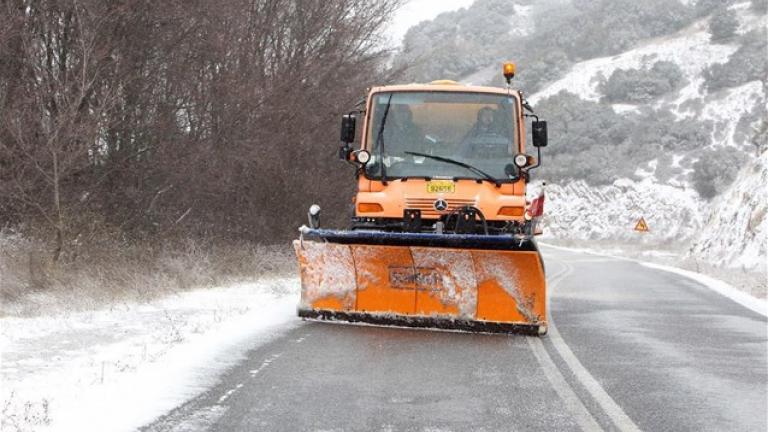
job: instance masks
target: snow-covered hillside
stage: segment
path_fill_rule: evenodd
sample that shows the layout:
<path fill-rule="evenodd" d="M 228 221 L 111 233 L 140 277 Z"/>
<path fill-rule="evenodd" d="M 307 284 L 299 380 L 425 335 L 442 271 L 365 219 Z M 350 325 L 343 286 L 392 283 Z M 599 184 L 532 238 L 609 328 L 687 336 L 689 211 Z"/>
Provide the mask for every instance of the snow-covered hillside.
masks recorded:
<path fill-rule="evenodd" d="M 592 186 L 582 181 L 547 186 L 548 201 L 545 219 L 545 238 L 636 241 L 673 244 L 680 248 L 690 247 L 689 257 L 716 265 L 765 271 L 768 236 L 768 157 L 764 151 L 760 159 L 749 160 L 729 189 L 711 202 L 702 199 L 693 188 L 689 175 L 702 149 L 697 148 L 672 154 L 673 164 L 681 172 L 662 183 L 655 176 L 655 161 L 638 166 L 635 176 L 643 180 L 620 179 L 608 186 Z M 764 81 L 757 80 L 709 93 L 704 85 L 704 71 L 713 65 L 725 63 L 740 47 L 734 43 L 712 43 L 708 17 L 674 34 L 648 40 L 640 46 L 615 56 L 591 59 L 573 65 L 569 72 L 528 98 L 534 103 L 563 91 L 574 93 L 584 100 L 602 102 L 601 84 L 617 69 L 646 69 L 658 61 L 674 62 L 683 73 L 685 85 L 648 105 L 613 104 L 614 112 L 630 114 L 646 110 L 669 110 L 680 120 L 711 121 L 713 125 L 709 148 L 720 151 L 735 147 L 746 148 L 754 138 L 747 133 L 738 133 L 739 123 L 754 118 L 755 109 L 766 109 L 766 87 Z M 768 26 L 768 16 L 755 14 L 746 1 L 729 7 L 739 20 L 738 35 Z M 632 230 L 641 215 L 648 222 L 651 232 L 642 234 Z"/>
<path fill-rule="evenodd" d="M 598 187 L 589 186 L 583 180 L 564 185 L 548 185 L 546 189 L 547 198 L 544 222 L 545 238 L 562 238 L 586 240 L 593 239 L 601 240 L 612 239 L 661 243 L 667 241 L 677 242 L 681 239 L 691 239 L 701 227 L 706 216 L 705 206 L 692 188 L 681 188 L 655 183 L 649 178 L 639 183 L 626 179 L 621 179 L 608 186 Z M 648 233 L 639 233 L 633 229 L 641 217 L 645 219 L 650 229 Z"/>
<path fill-rule="evenodd" d="M 533 104 L 542 99 L 564 91 L 576 94 L 582 99 L 598 102 L 603 95 L 600 91 L 600 84 L 618 69 L 643 69 L 658 61 L 669 61 L 675 63 L 682 72 L 687 84 L 677 91 L 661 98 L 651 106 L 656 109 L 667 108 L 680 119 L 710 120 L 718 126 L 712 133 L 712 147 L 736 146 L 735 133 L 739 120 L 760 105 L 765 106 L 766 96 L 765 86 L 758 79 L 737 87 L 708 94 L 703 87 L 704 82 L 703 71 L 714 64 L 724 64 L 739 48 L 734 44 L 711 43 L 709 27 L 709 18 L 701 20 L 674 34 L 648 40 L 639 47 L 615 56 L 592 59 L 575 64 L 566 75 L 528 98 Z M 754 14 L 749 8 L 750 3 L 746 2 L 731 6 L 740 23 L 737 33 L 741 34 L 768 26 L 768 16 Z M 642 106 L 627 104 L 612 104 L 616 113 L 637 112 Z"/>
<path fill-rule="evenodd" d="M 599 101 L 602 95 L 598 89 L 601 78 L 608 78 L 616 69 L 638 69 L 658 61 L 671 61 L 679 65 L 692 86 L 697 82 L 701 82 L 699 77 L 705 67 L 714 63 L 722 63 L 737 50 L 737 46 L 709 44 L 710 36 L 707 27 L 707 20 L 702 20 L 675 34 L 649 40 L 641 46 L 618 55 L 593 59 L 575 64 L 565 76 L 528 98 L 534 104 L 539 100 L 564 90 L 578 95 L 584 100 Z M 694 86 L 692 92 L 687 86 L 683 93 L 688 92 L 687 97 L 699 97 L 698 86 Z"/>
<path fill-rule="evenodd" d="M 759 159 L 752 161 L 742 169 L 736 180 L 726 192 L 715 199 L 708 219 L 696 237 L 690 252 L 694 256 L 719 266 L 754 269 L 766 272 L 768 264 L 768 152 L 763 152 Z"/>

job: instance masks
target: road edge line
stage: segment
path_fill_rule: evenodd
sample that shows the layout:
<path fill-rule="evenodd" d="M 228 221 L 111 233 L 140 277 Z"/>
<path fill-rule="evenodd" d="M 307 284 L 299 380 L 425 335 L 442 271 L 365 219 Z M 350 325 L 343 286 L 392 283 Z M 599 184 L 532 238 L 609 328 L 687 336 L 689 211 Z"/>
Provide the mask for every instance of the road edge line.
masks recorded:
<path fill-rule="evenodd" d="M 562 359 L 571 370 L 573 374 L 601 407 L 617 428 L 623 431 L 639 432 L 641 430 L 605 390 L 600 384 L 589 372 L 570 349 L 560 334 L 552 321 L 550 321 L 549 335 L 553 345 Z"/>

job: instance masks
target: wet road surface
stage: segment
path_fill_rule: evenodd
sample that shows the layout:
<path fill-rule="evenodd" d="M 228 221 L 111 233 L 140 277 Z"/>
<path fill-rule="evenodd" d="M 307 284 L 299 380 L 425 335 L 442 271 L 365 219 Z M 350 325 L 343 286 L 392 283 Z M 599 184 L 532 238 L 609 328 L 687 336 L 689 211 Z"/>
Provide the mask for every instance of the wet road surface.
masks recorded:
<path fill-rule="evenodd" d="M 219 384 L 144 428 L 148 431 L 514 431 L 585 430 L 764 431 L 768 429 L 768 327 L 766 318 L 686 278 L 629 261 L 542 247 L 550 286 L 552 326 L 544 338 L 509 335 L 488 335 L 310 322 L 305 322 L 276 339 L 249 352 L 247 359 L 224 374 Z"/>

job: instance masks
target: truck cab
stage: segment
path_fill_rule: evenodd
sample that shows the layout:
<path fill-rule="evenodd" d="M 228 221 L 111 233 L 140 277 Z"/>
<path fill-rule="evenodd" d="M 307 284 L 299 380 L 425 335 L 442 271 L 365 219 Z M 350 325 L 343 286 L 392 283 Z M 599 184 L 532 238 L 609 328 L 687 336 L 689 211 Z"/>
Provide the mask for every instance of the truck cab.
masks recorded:
<path fill-rule="evenodd" d="M 526 190 L 530 170 L 539 166 L 539 158 L 526 154 L 526 134 L 525 119 L 527 106 L 520 91 L 509 88 L 466 86 L 450 81 L 439 81 L 428 84 L 375 87 L 369 91 L 364 109 L 346 116 L 342 123 L 342 145 L 340 156 L 357 165 L 358 186 L 352 228 L 413 232 L 453 231 L 463 233 L 521 233 L 531 229 Z M 533 122 L 535 149 L 546 144 L 546 123 L 537 119 Z M 359 147 L 353 151 L 354 126 L 358 117 L 362 120 Z"/>

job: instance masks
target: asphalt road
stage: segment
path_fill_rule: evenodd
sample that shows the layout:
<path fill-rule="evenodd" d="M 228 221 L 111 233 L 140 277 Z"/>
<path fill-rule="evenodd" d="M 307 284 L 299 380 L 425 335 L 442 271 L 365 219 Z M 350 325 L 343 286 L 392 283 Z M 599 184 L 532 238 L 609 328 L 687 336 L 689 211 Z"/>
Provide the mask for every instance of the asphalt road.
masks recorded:
<path fill-rule="evenodd" d="M 766 318 L 684 277 L 623 260 L 543 248 L 550 282 L 552 327 L 544 338 L 519 336 L 487 335 L 307 322 L 267 344 L 254 348 L 245 360 L 224 375 L 219 384 L 146 427 L 145 431 L 509 431 L 634 430 L 655 431 L 768 431 L 768 325 Z"/>

